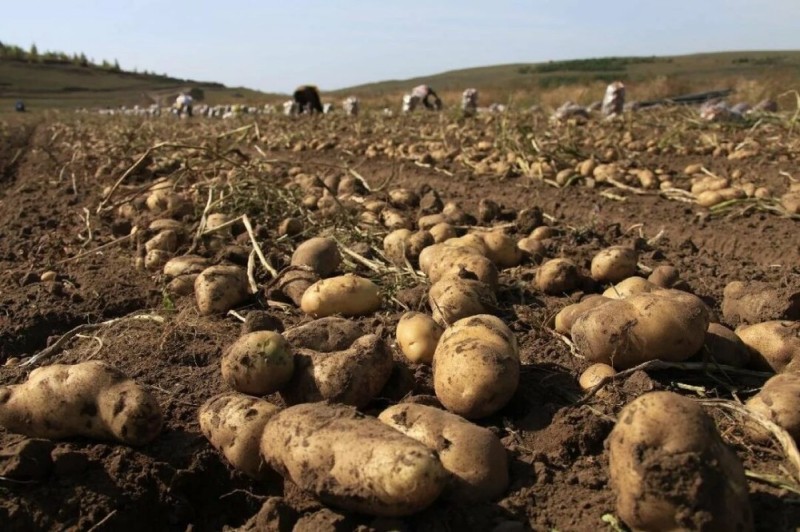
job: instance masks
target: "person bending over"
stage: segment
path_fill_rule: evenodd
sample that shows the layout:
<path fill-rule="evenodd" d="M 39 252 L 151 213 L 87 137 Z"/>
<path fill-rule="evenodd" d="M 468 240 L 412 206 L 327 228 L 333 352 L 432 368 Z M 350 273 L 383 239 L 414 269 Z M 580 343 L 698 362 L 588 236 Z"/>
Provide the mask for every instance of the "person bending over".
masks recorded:
<path fill-rule="evenodd" d="M 299 113 L 304 113 L 308 112 L 309 114 L 318 113 L 323 113 L 323 108 L 318 90 L 315 86 L 309 85 L 305 85 L 297 88 L 293 94 L 293 98 L 299 108 Z"/>

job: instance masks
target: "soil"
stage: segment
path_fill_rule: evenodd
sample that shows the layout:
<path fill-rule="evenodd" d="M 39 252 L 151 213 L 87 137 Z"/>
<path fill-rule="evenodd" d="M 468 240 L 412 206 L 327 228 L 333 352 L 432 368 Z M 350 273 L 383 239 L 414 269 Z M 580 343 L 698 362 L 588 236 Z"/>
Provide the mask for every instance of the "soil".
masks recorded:
<path fill-rule="evenodd" d="M 667 389 L 694 396 L 729 397 L 731 388 L 747 395 L 763 384 L 764 378 L 733 377 L 726 389 L 700 372 L 638 372 L 616 382 L 584 405 L 576 379 L 587 365 L 545 326 L 565 304 L 579 300 L 583 290 L 566 297 L 545 296 L 531 287 L 536 265 L 529 263 L 502 273 L 499 314 L 516 334 L 521 347 L 522 379 L 516 395 L 501 412 L 479 422 L 497 433 L 509 452 L 511 480 L 507 493 L 499 502 L 476 504 L 441 501 L 412 518 L 390 519 L 343 513 L 325 506 L 278 477 L 259 483 L 232 469 L 199 432 L 197 409 L 207 398 L 226 390 L 220 376 L 220 355 L 241 332 L 242 323 L 234 317 L 198 315 L 193 297 L 165 297 L 163 277 L 133 266 L 138 246 L 134 237 L 79 258 L 74 258 L 126 234 L 114 214 L 95 215 L 103 194 L 144 151 L 173 131 L 176 143 L 252 123 L 227 124 L 207 133 L 203 120 L 181 122 L 180 128 L 133 123 L 136 143 L 101 120 L 83 123 L 72 117 L 35 122 L 30 119 L 4 125 L 0 149 L 0 385 L 23 383 L 31 368 L 16 363 L 41 351 L 77 325 L 100 322 L 138 312 L 164 315 L 165 323 L 124 320 L 72 338 L 41 365 L 102 359 L 148 387 L 164 408 L 165 427 L 156 441 L 139 448 L 78 438 L 55 442 L 32 439 L 0 430 L 0 521 L 4 530 L 217 530 L 241 527 L 254 530 L 597 530 L 609 527 L 602 519 L 615 513 L 615 497 L 609 486 L 605 442 L 621 406 L 644 392 Z M 458 201 L 468 213 L 477 214 L 480 199 L 491 199 L 512 212 L 539 207 L 551 225 L 570 229 L 546 245 L 549 257 L 566 256 L 587 272 L 592 256 L 606 245 L 633 244 L 641 249 L 640 262 L 650 267 L 668 263 L 676 266 L 687 285 L 719 314 L 724 286 L 734 280 L 766 282 L 775 287 L 795 286 L 800 278 L 800 239 L 797 220 L 755 210 L 716 217 L 692 204 L 618 191 L 625 200 L 602 196 L 598 188 L 574 186 L 559 188 L 520 177 L 481 175 L 461 165 L 422 165 L 381 154 L 368 158 L 340 146 L 292 147 L 297 137 L 284 147 L 262 143 L 279 177 L 292 165 L 323 177 L 342 173 L 340 166 L 348 163 L 374 187 L 391 178 L 391 187 L 434 188 L 444 201 Z M 758 157 L 733 162 L 724 158 L 667 153 L 642 155 L 640 165 L 678 170 L 700 159 L 713 172 L 743 171 L 778 191 L 787 187 L 774 159 Z M 795 530 L 800 524 L 800 498 L 785 489 L 750 479 L 750 498 L 758 531 Z M 748 471 L 785 477 L 789 465 L 777 446 L 750 444 L 735 419 L 721 411 L 709 410 Z M 288 328 L 309 321 L 293 304 L 271 305 L 256 297 L 238 309 L 244 314 L 254 311 L 273 328 Z M 393 303 L 378 313 L 358 320 L 363 329 L 390 340 L 403 308 Z M 414 396 L 433 395 L 429 367 L 411 366 Z M 395 298 L 413 307 L 424 306 L 424 293 L 410 285 Z M 403 383 L 365 409 L 372 414 L 403 396 Z M 284 241 L 277 242 L 270 259 L 284 266 L 290 255 Z M 196 224 L 207 197 L 204 189 L 186 220 Z M 132 175 L 128 185 L 140 185 L 159 175 L 152 164 L 150 174 Z M 209 162 L 195 176 L 229 171 Z M 353 126 L 343 123 L 334 133 L 341 139 L 352 133 Z M 253 219 L 273 232 L 280 220 Z M 90 132 L 95 144 L 83 144 L 76 131 Z M 259 119 L 262 136 L 268 135 L 271 122 Z M 259 155 L 249 145 L 241 150 L 245 158 Z M 372 271 L 355 262 L 355 270 L 369 277 Z M 41 280 L 46 271 L 56 272 L 55 280 Z M 148 221 L 147 215 L 131 220 L 134 225 Z M 278 394 L 268 399 L 283 404 Z"/>

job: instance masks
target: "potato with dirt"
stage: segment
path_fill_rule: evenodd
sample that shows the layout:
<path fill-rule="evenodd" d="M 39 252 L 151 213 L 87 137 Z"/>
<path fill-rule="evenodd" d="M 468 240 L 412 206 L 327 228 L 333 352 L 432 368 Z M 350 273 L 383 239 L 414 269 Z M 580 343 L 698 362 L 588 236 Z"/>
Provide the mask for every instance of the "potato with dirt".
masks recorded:
<path fill-rule="evenodd" d="M 301 310 L 305 313 L 314 317 L 325 317 L 337 314 L 345 316 L 356 316 L 369 314 L 379 309 L 382 303 L 378 287 L 372 281 L 354 274 L 347 274 L 342 276 L 323 279 L 315 283 L 306 290 L 301 301 Z"/>
<path fill-rule="evenodd" d="M 720 324 L 716 323 L 710 323 L 706 332 L 704 348 L 700 353 L 704 356 L 718 364 L 742 368 L 746 367 L 750 360 L 750 352 L 748 348 L 734 332 Z"/>
<path fill-rule="evenodd" d="M 608 288 L 603 292 L 603 296 L 610 299 L 625 299 L 635 294 L 655 292 L 663 289 L 659 286 L 641 277 L 635 276 L 627 278 Z"/>
<path fill-rule="evenodd" d="M 365 406 L 380 393 L 391 375 L 393 368 L 393 359 L 390 350 L 379 336 L 370 333 L 358 339 L 348 349 L 327 353 L 319 352 L 308 349 L 296 349 L 294 357 L 295 370 L 292 378 L 281 390 L 281 395 L 288 404 L 295 404 L 328 400 L 361 408 Z"/>
<path fill-rule="evenodd" d="M 775 320 L 751 325 L 738 327 L 734 332 L 750 350 L 750 366 L 760 371 L 773 371 L 779 373 L 786 371 L 795 371 L 800 369 L 800 322 Z"/>
<path fill-rule="evenodd" d="M 293 348 L 300 348 L 309 349 L 320 352 L 328 352 L 345 350 L 365 334 L 362 328 L 357 322 L 347 319 L 334 316 L 324 317 L 287 330 L 282 335 Z"/>
<path fill-rule="evenodd" d="M 726 285 L 723 294 L 723 299 L 721 307 L 724 320 L 729 324 L 735 327 L 740 325 L 753 324 L 777 320 L 800 320 L 800 289 L 774 287 L 767 283 L 754 281 L 734 281 Z"/>
<path fill-rule="evenodd" d="M 242 268 L 232 265 L 217 265 L 204 269 L 195 280 L 194 290 L 197 306 L 201 315 L 221 314 L 230 310 L 245 301 L 248 296 L 248 282 L 246 274 Z"/>
<path fill-rule="evenodd" d="M 602 283 L 616 283 L 634 275 L 636 272 L 638 257 L 637 251 L 632 248 L 621 246 L 612 246 L 598 252 L 591 261 L 591 277 L 596 281 Z"/>
<path fill-rule="evenodd" d="M 492 287 L 478 280 L 459 276 L 448 276 L 433 284 L 429 291 L 429 303 L 434 321 L 441 326 L 446 326 L 467 317 L 479 314 L 487 314 L 496 307 L 496 300 Z"/>
<path fill-rule="evenodd" d="M 215 449 L 221 452 L 233 467 L 256 479 L 264 479 L 269 471 L 259 451 L 261 438 L 267 421 L 281 410 L 278 407 L 262 399 L 234 392 L 229 392 L 213 396 L 201 406 L 198 414 L 201 431 Z"/>
<path fill-rule="evenodd" d="M 313 494 L 324 503 L 342 509 L 377 516 L 404 516 L 420 512 L 432 504 L 444 490 L 448 475 L 435 453 L 422 444 L 374 418 L 368 417 L 349 407 L 324 403 L 313 403 L 289 407 L 271 418 L 266 425 L 261 442 L 261 453 L 267 464 L 304 491 Z"/>
<path fill-rule="evenodd" d="M 578 350 L 589 362 L 609 364 L 618 370 L 630 368 L 647 361 L 656 359 L 675 362 L 687 360 L 702 348 L 709 322 L 708 309 L 701 299 L 685 292 L 670 289 L 649 293 L 639 293 L 622 300 L 608 301 L 585 312 L 576 319 L 571 330 L 571 336 Z"/>
<path fill-rule="evenodd" d="M 511 268 L 519 265 L 522 260 L 522 252 L 517 246 L 514 240 L 508 235 L 499 230 L 483 232 L 477 234 L 484 242 L 486 249 L 486 256 L 499 268 Z"/>
<path fill-rule="evenodd" d="M 416 363 L 431 364 L 437 346 L 443 330 L 430 316 L 419 312 L 406 312 L 399 321 L 396 330 L 396 337 L 397 345 L 409 361 Z"/>
<path fill-rule="evenodd" d="M 505 406 L 514 394 L 519 383 L 520 371 L 519 350 L 515 336 L 502 320 L 494 316 L 484 314 L 470 317 L 455 322 L 442 334 L 433 359 L 433 377 L 436 396 L 448 410 L 468 419 L 477 419 L 491 415 Z"/>
<path fill-rule="evenodd" d="M 341 258 L 336 241 L 331 238 L 323 237 L 315 237 L 307 240 L 298 246 L 292 255 L 290 264 L 293 266 L 307 266 L 322 279 L 331 276 L 338 268 L 341 262 Z"/>
<path fill-rule="evenodd" d="M 610 365 L 601 363 L 591 364 L 587 369 L 583 371 L 579 378 L 579 385 L 583 391 L 588 391 L 598 385 L 606 379 L 614 376 L 617 372 Z"/>
<path fill-rule="evenodd" d="M 34 369 L 24 383 L 0 387 L 0 425 L 10 431 L 33 437 L 60 439 L 80 436 L 104 440 L 113 440 L 130 445 L 143 445 L 150 442 L 159 435 L 162 424 L 162 411 L 157 401 L 145 388 L 104 362 L 89 361 L 73 365 L 57 364 Z"/>
<path fill-rule="evenodd" d="M 537 289 L 549 295 L 560 295 L 573 291 L 578 285 L 580 281 L 580 276 L 576 265 L 568 259 L 558 258 L 549 260 L 543 264 L 537 269 L 534 282 Z"/>
<path fill-rule="evenodd" d="M 290 346 L 281 334 L 273 331 L 263 330 L 241 335 L 223 354 L 221 364 L 223 380 L 227 385 L 240 392 L 253 395 L 265 395 L 276 392 L 288 383 L 294 373 L 294 358 Z"/>
<path fill-rule="evenodd" d="M 631 529 L 653 531 L 698 530 L 707 531 L 726 530 L 749 531 L 754 528 L 744 469 L 736 454 L 723 441 L 712 420 L 695 401 L 671 392 L 652 392 L 639 397 L 624 407 L 618 416 L 618 420 L 607 441 L 610 484 L 616 495 L 616 513 Z"/>
<path fill-rule="evenodd" d="M 495 500 L 505 492 L 509 482 L 507 453 L 500 440 L 489 430 L 474 424 L 457 415 L 434 407 L 417 404 L 406 403 L 389 407 L 379 415 L 378 419 L 395 429 L 416 440 L 437 453 L 444 468 L 452 475 L 445 490 L 449 497 L 460 502 L 481 502 Z"/>
<path fill-rule="evenodd" d="M 585 312 L 602 304 L 610 300 L 609 298 L 597 294 L 593 294 L 586 297 L 579 302 L 566 306 L 555 316 L 554 325 L 554 329 L 559 333 L 565 335 L 571 335 L 572 326 L 577 318 Z"/>
<path fill-rule="evenodd" d="M 434 244 L 433 236 L 427 231 L 423 230 L 413 232 L 407 229 L 398 229 L 385 236 L 383 243 L 384 253 L 389 260 L 394 264 L 404 268 L 407 260 L 413 266 L 418 264 L 419 256 L 423 249 Z"/>
<path fill-rule="evenodd" d="M 765 383 L 760 391 L 746 402 L 746 408 L 763 416 L 787 431 L 796 442 L 800 443 L 800 373 L 790 372 L 773 376 Z M 745 426 L 751 437 L 760 443 L 767 443 L 771 438 L 771 433 L 755 422 L 749 422 Z"/>

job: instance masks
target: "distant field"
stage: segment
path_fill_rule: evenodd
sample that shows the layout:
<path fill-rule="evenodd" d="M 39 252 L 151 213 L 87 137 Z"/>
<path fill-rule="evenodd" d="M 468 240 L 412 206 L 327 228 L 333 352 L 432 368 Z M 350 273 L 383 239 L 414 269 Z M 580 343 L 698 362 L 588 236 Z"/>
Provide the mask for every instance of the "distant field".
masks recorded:
<path fill-rule="evenodd" d="M 461 91 L 469 86 L 480 89 L 482 105 L 496 102 L 523 105 L 537 104 L 553 107 L 568 99 L 584 103 L 600 99 L 605 85 L 611 80 L 624 80 L 628 87 L 629 99 L 640 100 L 729 87 L 736 91 L 732 99 L 751 101 L 779 95 L 793 89 L 800 89 L 800 51 L 747 52 L 743 51 L 667 57 L 618 57 L 490 66 L 458 70 L 404 80 L 390 80 L 323 92 L 323 100 L 336 101 L 350 95 L 357 95 L 368 105 L 397 107 L 402 94 L 417 84 L 426 83 L 434 87 L 449 106 L 457 104 Z M 69 64 L 40 64 L 0 60 L 0 113 L 9 111 L 17 99 L 24 99 L 31 110 L 147 104 L 159 99 L 168 100 L 181 90 L 192 87 L 202 89 L 207 103 L 278 103 L 287 95 L 269 94 L 243 88 L 228 88 L 218 83 L 189 81 L 154 75 L 110 71 L 95 67 L 85 67 Z M 786 96 L 785 106 L 794 105 L 795 98 Z"/>

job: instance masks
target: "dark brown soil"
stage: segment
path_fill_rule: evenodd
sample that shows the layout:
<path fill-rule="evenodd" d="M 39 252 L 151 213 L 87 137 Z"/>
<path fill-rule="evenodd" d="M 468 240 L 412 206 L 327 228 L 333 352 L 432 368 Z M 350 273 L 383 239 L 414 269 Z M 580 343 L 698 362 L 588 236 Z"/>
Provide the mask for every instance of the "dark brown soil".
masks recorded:
<path fill-rule="evenodd" d="M 111 185 L 141 154 L 98 120 L 94 131 L 111 160 L 55 133 L 73 128 L 71 117 L 55 130 L 49 123 L 7 125 L 0 147 L 0 384 L 22 383 L 30 369 L 1 363 L 35 354 L 78 324 L 94 323 L 140 311 L 165 315 L 165 323 L 123 321 L 73 339 L 43 364 L 104 360 L 151 389 L 166 412 L 163 435 L 141 449 L 82 439 L 48 443 L 0 431 L 0 521 L 2 530 L 218 530 L 228 527 L 291 530 L 603 530 L 603 516 L 615 513 L 615 497 L 609 486 L 605 442 L 620 408 L 635 396 L 657 389 L 730 397 L 730 388 L 747 395 L 764 383 L 762 379 L 737 377 L 720 387 L 704 373 L 658 372 L 632 374 L 582 406 L 576 379 L 587 365 L 545 326 L 565 304 L 578 300 L 582 291 L 565 298 L 542 295 L 531 286 L 536 266 L 528 263 L 501 274 L 500 313 L 521 343 L 522 379 L 515 397 L 501 412 L 480 422 L 499 434 L 511 457 L 511 482 L 506 497 L 494 503 L 468 505 L 442 501 L 417 516 L 393 520 L 341 513 L 324 506 L 281 479 L 258 483 L 231 469 L 200 433 L 196 408 L 212 395 L 226 390 L 220 376 L 220 354 L 241 332 L 241 322 L 231 317 L 199 317 L 192 297 L 164 298 L 162 278 L 134 267 L 135 238 L 75 260 L 67 260 L 123 235 L 113 215 L 94 215 L 104 187 Z M 476 215 L 480 199 L 491 199 L 513 211 L 538 207 L 565 235 L 547 244 L 548 255 L 569 257 L 585 272 L 595 252 L 608 245 L 631 243 L 642 249 L 641 262 L 651 267 L 668 263 L 677 267 L 686 284 L 719 314 L 724 286 L 734 280 L 763 281 L 779 288 L 797 283 L 800 272 L 798 221 L 756 210 L 717 218 L 691 204 L 669 201 L 655 195 L 624 194 L 624 201 L 602 197 L 596 188 L 577 187 L 557 188 L 522 178 L 479 175 L 455 163 L 444 168 L 453 174 L 380 155 L 368 159 L 332 144 L 315 150 L 290 148 L 314 135 L 305 127 L 282 150 L 273 146 L 268 155 L 323 177 L 343 172 L 332 165 L 351 164 L 373 187 L 391 177 L 390 187 L 433 187 L 445 201 L 458 200 L 467 212 Z M 800 497 L 751 479 L 750 497 L 758 531 L 784 531 L 800 526 Z M 733 446 L 749 471 L 784 476 L 788 465 L 777 446 L 751 445 L 731 416 L 713 411 L 725 440 Z M 402 308 L 393 304 L 376 314 L 359 320 L 363 329 L 391 341 Z M 785 186 L 772 160 L 759 157 L 736 162 L 735 166 L 779 191 Z M 254 298 L 239 311 L 261 310 L 286 329 L 309 320 L 294 306 L 268 306 Z M 701 157 L 665 153 L 644 155 L 639 163 L 679 170 Z M 433 394 L 429 367 L 409 367 L 414 395 Z M 164 131 L 145 125 L 135 128 L 140 149 L 164 140 Z M 373 413 L 402 396 L 403 385 L 398 386 L 365 410 Z M 730 172 L 734 162 L 709 156 L 701 158 L 711 171 Z M 395 295 L 409 306 L 424 305 L 424 292 L 410 290 Z M 189 135 L 212 136 L 225 128 L 205 133 L 203 121 L 182 123 Z M 285 240 L 274 245 L 275 264 L 288 264 Z M 206 200 L 204 189 L 187 221 L 196 222 Z M 193 168 L 194 176 L 226 172 L 209 163 L 205 169 Z M 342 124 L 329 138 L 353 135 L 353 125 Z M 273 232 L 281 220 L 254 220 Z M 50 269 L 58 274 L 55 281 L 42 282 L 41 275 Z M 78 163 L 71 163 L 72 149 L 85 153 Z M 284 165 L 276 163 L 274 179 L 285 174 Z M 131 178 L 139 185 L 159 173 Z M 269 135 L 270 123 L 262 122 L 261 135 Z M 257 157 L 255 149 L 244 150 L 243 157 Z M 357 271 L 369 276 L 370 270 L 356 263 Z M 370 140 L 369 133 L 359 129 L 358 138 Z M 658 243 L 645 243 L 660 232 Z M 180 129 L 174 140 L 185 141 Z"/>

